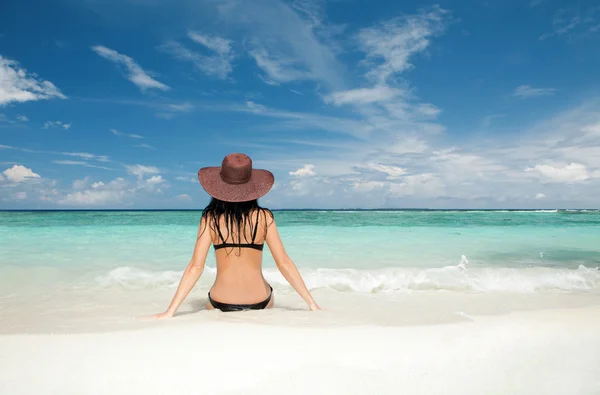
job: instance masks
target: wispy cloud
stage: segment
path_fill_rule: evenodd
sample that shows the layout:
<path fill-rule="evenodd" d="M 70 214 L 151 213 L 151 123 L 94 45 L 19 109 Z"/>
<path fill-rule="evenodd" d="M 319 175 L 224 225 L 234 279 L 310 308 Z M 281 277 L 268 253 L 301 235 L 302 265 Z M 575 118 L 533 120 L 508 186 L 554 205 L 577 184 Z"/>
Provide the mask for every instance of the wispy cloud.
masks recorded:
<path fill-rule="evenodd" d="M 449 13 L 437 6 L 414 14 L 395 17 L 371 27 L 361 29 L 356 36 L 356 42 L 366 58 L 361 63 L 366 69 L 363 79 L 371 86 L 333 92 L 323 97 L 325 102 L 336 106 L 352 105 L 364 116 L 367 124 L 375 126 L 371 129 L 378 129 L 386 133 L 398 135 L 398 131 L 414 129 L 429 133 L 443 130 L 442 126 L 429 122 L 438 116 L 441 110 L 432 104 L 420 102 L 416 99 L 408 87 L 406 78 L 401 84 L 397 82 L 397 77 L 413 67 L 412 58 L 428 49 L 431 43 L 431 39 L 443 33 L 448 23 Z"/>
<path fill-rule="evenodd" d="M 65 130 L 69 130 L 72 125 L 72 123 L 64 123 L 60 121 L 48 121 L 44 123 L 43 127 L 44 129 L 57 128 L 62 128 Z"/>
<path fill-rule="evenodd" d="M 91 164 L 88 162 L 84 161 L 62 160 L 54 160 L 53 163 L 62 165 L 81 166 L 87 167 L 90 168 L 95 168 L 107 170 L 115 170 L 113 169 L 108 167 Z"/>
<path fill-rule="evenodd" d="M 84 152 L 61 152 L 43 151 L 39 151 L 37 152 L 43 153 L 58 154 L 75 157 L 78 157 L 90 160 L 95 160 L 101 162 L 110 162 L 110 160 L 108 156 L 101 155 L 97 155 Z"/>
<path fill-rule="evenodd" d="M 7 116 L 6 114 L 0 113 L 0 123 L 10 124 L 12 128 L 13 127 L 22 127 L 24 122 L 28 122 L 29 120 L 28 118 L 22 115 L 18 115 L 13 119 Z"/>
<path fill-rule="evenodd" d="M 127 73 L 126 77 L 143 91 L 150 89 L 169 90 L 170 87 L 154 79 L 149 73 L 145 71 L 130 57 L 119 53 L 103 46 L 95 46 L 91 49 L 102 57 L 112 62 L 125 68 Z"/>
<path fill-rule="evenodd" d="M 177 196 L 177 199 L 183 201 L 192 201 L 192 199 L 190 195 L 186 194 L 182 194 Z"/>
<path fill-rule="evenodd" d="M 558 89 L 552 88 L 535 88 L 531 86 L 527 85 L 521 85 L 515 89 L 513 95 L 522 98 L 527 98 L 553 95 Z"/>
<path fill-rule="evenodd" d="M 144 144 L 146 143 L 142 144 L 138 144 L 133 147 L 142 148 L 153 150 L 156 150 L 156 148 L 148 144 Z"/>
<path fill-rule="evenodd" d="M 542 4 L 545 0 L 531 0 L 529 3 L 529 7 L 533 8 L 538 6 Z"/>
<path fill-rule="evenodd" d="M 129 173 L 136 176 L 140 179 L 147 175 L 155 175 L 160 173 L 159 169 L 153 166 L 148 166 L 136 164 L 137 165 L 127 165 L 126 168 L 128 172 Z"/>
<path fill-rule="evenodd" d="M 159 49 L 170 54 L 178 59 L 192 62 L 197 69 L 206 74 L 221 79 L 226 79 L 233 70 L 232 62 L 235 58 L 235 54 L 233 50 L 231 41 L 221 37 L 203 34 L 199 32 L 190 31 L 187 36 L 194 42 L 201 45 L 212 54 L 205 55 L 189 49 L 178 41 L 169 41 L 159 47 Z"/>
<path fill-rule="evenodd" d="M 402 90 L 383 85 L 382 85 L 371 88 L 361 88 L 343 91 L 334 92 L 331 94 L 325 97 L 325 102 L 336 105 L 351 104 L 365 104 L 388 101 L 400 96 L 402 96 L 403 92 Z"/>
<path fill-rule="evenodd" d="M 277 85 L 281 83 L 285 83 L 298 80 L 307 80 L 314 79 L 314 75 L 308 71 L 302 69 L 301 62 L 292 58 L 288 58 L 280 54 L 271 53 L 265 48 L 258 46 L 248 51 L 254 59 L 258 67 L 262 69 L 266 73 L 266 77 L 262 77 L 264 82 L 270 85 Z"/>
<path fill-rule="evenodd" d="M 170 119 L 174 117 L 178 113 L 186 113 L 192 111 L 195 107 L 194 105 L 188 102 L 182 103 L 173 103 L 165 105 L 160 107 L 160 111 L 156 114 L 157 117 L 165 119 Z"/>
<path fill-rule="evenodd" d="M 113 134 L 117 136 L 123 137 L 127 137 L 135 139 L 142 139 L 143 137 L 143 136 L 136 134 L 131 134 L 120 132 L 115 129 L 112 129 L 111 127 L 110 132 Z"/>
<path fill-rule="evenodd" d="M 583 35 L 597 32 L 599 29 L 600 11 L 600 7 L 594 6 L 583 9 L 578 6 L 570 6 L 570 7 L 559 9 L 554 15 L 552 22 L 552 31 L 544 34 L 538 39 L 545 40 L 555 36 L 557 37 L 575 34 Z"/>
<path fill-rule="evenodd" d="M 199 180 L 195 177 L 190 177 L 178 176 L 174 178 L 177 179 L 175 180 L 186 182 L 197 183 L 198 181 Z"/>
<path fill-rule="evenodd" d="M 109 162 L 111 161 L 109 157 L 104 155 L 97 155 L 85 152 L 60 152 L 54 151 L 34 150 L 26 148 L 3 145 L 0 145 L 0 149 L 9 149 L 28 153 L 39 154 L 62 155 L 73 157 L 77 157 L 82 158 L 88 160 L 94 160 L 100 162 Z"/>
<path fill-rule="evenodd" d="M 177 112 L 188 112 L 194 109 L 194 107 L 191 103 L 187 102 L 183 103 L 177 104 L 169 104 L 165 107 L 168 111 Z"/>
<path fill-rule="evenodd" d="M 66 98 L 55 85 L 48 81 L 40 79 L 36 74 L 31 74 L 25 69 L 21 68 L 18 62 L 4 57 L 0 55 L 0 106 L 4 106 L 10 103 L 17 102 L 24 102 L 57 98 L 66 99 Z"/>
<path fill-rule="evenodd" d="M 410 58 L 416 54 L 425 50 L 430 44 L 430 39 L 444 31 L 446 24 L 446 11 L 438 7 L 434 7 L 427 11 L 423 11 L 418 14 L 398 17 L 386 21 L 377 26 L 363 29 L 358 33 L 358 40 L 362 49 L 367 54 L 366 63 L 372 68 L 366 75 L 372 82 L 380 84 L 386 83 L 393 75 L 407 70 L 411 68 Z"/>
<path fill-rule="evenodd" d="M 330 28 L 321 20 L 322 16 L 316 10 L 315 5 L 308 2 L 297 2 L 290 3 L 279 0 L 260 0 L 251 2 L 245 1 L 223 0 L 217 8 L 224 21 L 243 28 L 249 52 L 265 75 L 264 80 L 268 83 L 284 83 L 300 80 L 314 80 L 334 89 L 343 89 L 345 85 L 343 77 L 345 69 L 338 61 L 335 53 L 323 38 L 328 34 L 319 34 L 326 31 Z"/>

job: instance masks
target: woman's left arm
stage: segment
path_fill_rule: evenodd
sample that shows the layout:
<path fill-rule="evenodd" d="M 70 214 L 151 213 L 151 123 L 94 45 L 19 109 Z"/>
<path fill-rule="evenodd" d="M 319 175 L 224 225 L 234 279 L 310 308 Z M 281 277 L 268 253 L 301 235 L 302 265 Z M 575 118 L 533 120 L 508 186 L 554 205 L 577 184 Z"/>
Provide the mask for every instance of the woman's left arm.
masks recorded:
<path fill-rule="evenodd" d="M 199 226 L 198 235 L 194 249 L 193 255 L 188 265 L 183 274 L 175 294 L 171 303 L 167 310 L 152 317 L 156 318 L 167 318 L 172 317 L 185 299 L 191 290 L 196 284 L 203 272 L 207 255 L 211 244 L 211 237 L 208 225 L 204 217 L 203 217 Z"/>

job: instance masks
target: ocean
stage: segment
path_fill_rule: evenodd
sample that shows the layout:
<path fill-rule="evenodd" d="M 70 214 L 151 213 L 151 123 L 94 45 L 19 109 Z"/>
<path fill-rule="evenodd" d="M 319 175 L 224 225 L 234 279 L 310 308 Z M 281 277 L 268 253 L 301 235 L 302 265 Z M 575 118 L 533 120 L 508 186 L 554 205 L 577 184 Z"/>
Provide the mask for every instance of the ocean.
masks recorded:
<path fill-rule="evenodd" d="M 285 247 L 311 290 L 354 300 L 379 294 L 388 298 L 437 294 L 490 294 L 501 295 L 600 294 L 600 212 L 596 210 L 480 211 L 407 210 L 333 211 L 274 211 Z M 119 317 L 118 309 L 132 301 L 127 314 L 133 314 L 148 301 L 153 309 L 165 309 L 191 256 L 201 211 L 10 211 L 0 213 L 0 313 L 9 318 L 13 329 L 35 326 L 53 313 L 74 316 L 74 308 L 91 313 L 103 307 L 116 321 Z M 279 293 L 296 303 L 292 290 L 278 271 L 266 246 L 263 259 L 265 277 Z M 211 248 L 207 261 L 207 267 L 194 292 L 199 297 L 205 295 L 215 277 L 214 253 Z"/>

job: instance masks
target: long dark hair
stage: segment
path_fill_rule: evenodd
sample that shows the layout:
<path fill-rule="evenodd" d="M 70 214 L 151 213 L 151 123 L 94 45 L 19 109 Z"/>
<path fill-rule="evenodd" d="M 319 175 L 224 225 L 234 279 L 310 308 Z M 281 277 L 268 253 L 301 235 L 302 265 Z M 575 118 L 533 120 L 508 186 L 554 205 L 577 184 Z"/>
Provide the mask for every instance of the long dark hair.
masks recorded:
<path fill-rule="evenodd" d="M 273 213 L 268 209 L 260 206 L 257 199 L 243 202 L 228 202 L 213 198 L 204 209 L 202 213 L 202 218 L 205 219 L 205 224 L 215 231 L 220 231 L 227 239 L 234 238 L 237 233 L 237 240 L 227 241 L 233 243 L 249 243 L 250 241 L 247 237 L 244 231 L 245 227 L 249 225 L 252 234 L 257 231 L 255 228 L 258 224 L 250 218 L 250 213 L 257 210 L 260 219 L 260 211 L 264 212 L 264 229 L 266 230 L 270 224 L 269 220 L 273 219 Z M 224 218 L 225 227 L 224 229 L 219 226 L 221 218 Z M 244 241 L 241 240 L 243 234 Z M 225 240 L 220 241 L 225 243 Z"/>

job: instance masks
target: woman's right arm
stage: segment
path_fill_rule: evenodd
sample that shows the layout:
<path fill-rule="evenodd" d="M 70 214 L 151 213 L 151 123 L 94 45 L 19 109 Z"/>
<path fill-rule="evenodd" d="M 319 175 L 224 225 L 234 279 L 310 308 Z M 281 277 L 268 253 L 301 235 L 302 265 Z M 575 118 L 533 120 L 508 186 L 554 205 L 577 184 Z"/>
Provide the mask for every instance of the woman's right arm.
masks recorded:
<path fill-rule="evenodd" d="M 311 311 L 320 310 L 306 286 L 296 266 L 288 255 L 284 247 L 278 232 L 278 230 L 274 220 L 268 227 L 266 237 L 266 241 L 278 268 L 284 277 L 296 291 L 307 303 Z"/>

